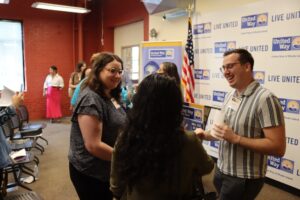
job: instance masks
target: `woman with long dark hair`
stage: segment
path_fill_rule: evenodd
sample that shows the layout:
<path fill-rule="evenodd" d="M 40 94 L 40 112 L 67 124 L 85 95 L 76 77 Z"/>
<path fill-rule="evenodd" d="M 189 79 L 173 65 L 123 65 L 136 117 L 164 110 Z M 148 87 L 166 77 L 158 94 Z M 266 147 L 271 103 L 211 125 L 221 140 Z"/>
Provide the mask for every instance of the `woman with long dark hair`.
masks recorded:
<path fill-rule="evenodd" d="M 119 132 L 124 124 L 126 115 L 120 104 L 121 81 L 123 69 L 123 62 L 117 55 L 107 52 L 103 52 L 96 56 L 92 67 L 92 71 L 88 76 L 87 80 L 81 84 L 83 84 L 71 119 L 72 123 L 70 140 L 69 161 L 69 165 L 70 177 L 78 195 L 81 200 L 92 200 L 96 199 L 107 200 L 112 200 L 112 195 L 109 189 L 110 164 L 114 144 Z"/>
<path fill-rule="evenodd" d="M 210 172 L 213 167 L 213 162 L 203 148 L 200 140 L 196 137 L 194 133 L 186 133 L 182 126 L 182 113 L 181 115 L 183 101 L 180 89 L 175 79 L 162 74 L 151 74 L 144 79 L 139 86 L 136 94 L 133 99 L 133 108 L 128 114 L 128 120 L 124 130 L 119 137 L 114 150 L 112 164 L 112 169 L 110 183 L 110 188 L 116 198 L 132 200 L 163 200 L 188 199 L 192 192 L 194 175 L 195 173 L 200 176 Z"/>
<path fill-rule="evenodd" d="M 158 69 L 157 73 L 161 74 L 165 74 L 169 76 L 170 77 L 174 77 L 176 81 L 179 86 L 181 85 L 180 77 L 178 72 L 176 64 L 172 62 L 164 62 L 160 64 L 160 68 Z"/>

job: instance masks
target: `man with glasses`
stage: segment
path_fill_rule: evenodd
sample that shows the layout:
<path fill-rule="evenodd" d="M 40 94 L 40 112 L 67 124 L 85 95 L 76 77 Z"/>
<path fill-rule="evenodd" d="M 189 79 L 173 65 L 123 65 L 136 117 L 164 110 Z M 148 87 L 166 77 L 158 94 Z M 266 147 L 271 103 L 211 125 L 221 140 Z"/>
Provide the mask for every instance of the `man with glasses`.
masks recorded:
<path fill-rule="evenodd" d="M 220 139 L 218 163 L 214 179 L 214 184 L 220 196 L 220 200 L 230 200 L 241 199 L 246 200 L 255 199 L 263 186 L 267 165 L 267 155 L 279 156 L 280 157 L 284 155 L 286 146 L 285 139 L 285 126 L 282 108 L 277 97 L 268 90 L 262 87 L 252 76 L 254 63 L 252 55 L 246 49 L 234 49 L 224 53 L 223 64 L 221 70 L 225 78 L 229 84 L 234 90 L 228 94 L 225 100 L 221 111 L 224 115 L 224 119 L 222 124 L 215 124 L 213 127 L 215 139 L 210 133 L 210 131 L 204 131 L 201 129 L 194 130 L 201 139 L 212 140 Z"/>

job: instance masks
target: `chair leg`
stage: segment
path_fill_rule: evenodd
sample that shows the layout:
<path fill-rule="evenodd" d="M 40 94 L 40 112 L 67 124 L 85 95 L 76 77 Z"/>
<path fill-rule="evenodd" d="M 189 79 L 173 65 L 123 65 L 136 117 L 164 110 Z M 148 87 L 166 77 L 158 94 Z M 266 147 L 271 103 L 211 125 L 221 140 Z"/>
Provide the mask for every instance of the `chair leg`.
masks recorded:
<path fill-rule="evenodd" d="M 36 156 L 34 156 L 34 162 L 37 164 L 35 165 L 39 165 L 39 158 Z"/>
<path fill-rule="evenodd" d="M 41 136 L 37 138 L 41 139 L 45 141 L 43 142 L 47 143 L 45 144 L 48 145 L 48 140 Z"/>
<path fill-rule="evenodd" d="M 31 191 L 32 191 L 32 189 L 22 184 L 21 181 L 20 181 L 18 176 L 17 175 L 17 170 L 18 170 L 16 166 L 12 166 L 12 170 L 15 181 L 18 186 L 23 187 L 23 188 L 28 190 Z"/>
<path fill-rule="evenodd" d="M 43 146 L 38 143 L 37 142 L 35 148 L 36 148 L 41 151 L 41 153 L 42 155 L 45 150 Z"/>

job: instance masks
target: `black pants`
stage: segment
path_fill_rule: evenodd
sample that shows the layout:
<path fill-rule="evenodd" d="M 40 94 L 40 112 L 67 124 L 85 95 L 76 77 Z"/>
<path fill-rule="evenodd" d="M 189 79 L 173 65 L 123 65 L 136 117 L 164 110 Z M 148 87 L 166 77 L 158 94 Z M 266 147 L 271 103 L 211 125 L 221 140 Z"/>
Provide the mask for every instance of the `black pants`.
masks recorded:
<path fill-rule="evenodd" d="M 254 200 L 262 188 L 264 183 L 264 178 L 254 179 L 245 179 L 226 175 L 220 172 L 218 168 L 217 168 L 215 173 L 214 180 L 214 184 L 219 194 L 219 199 L 222 200 Z"/>
<path fill-rule="evenodd" d="M 112 194 L 110 190 L 109 189 L 109 182 L 103 182 L 99 180 L 89 176 L 83 174 L 74 168 L 74 167 L 70 162 L 69 165 L 69 171 L 71 180 L 73 184 L 80 199 L 81 200 L 96 200 L 94 199 L 103 200 L 112 200 Z"/>

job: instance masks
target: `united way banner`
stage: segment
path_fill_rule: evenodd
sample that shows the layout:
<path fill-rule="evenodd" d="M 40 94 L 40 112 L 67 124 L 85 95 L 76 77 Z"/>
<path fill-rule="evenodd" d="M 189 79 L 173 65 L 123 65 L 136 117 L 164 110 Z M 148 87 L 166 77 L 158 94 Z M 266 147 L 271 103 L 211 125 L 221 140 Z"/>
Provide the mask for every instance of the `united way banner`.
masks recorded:
<path fill-rule="evenodd" d="M 184 121 L 185 129 L 191 131 L 195 130 L 197 128 L 203 128 L 204 122 L 204 106 L 192 103 L 184 103 L 182 112 L 184 119 Z"/>
<path fill-rule="evenodd" d="M 269 156 L 268 161 L 268 169 L 267 176 L 271 178 L 296 188 L 300 189 L 300 158 L 299 154 L 300 150 L 299 142 L 300 138 L 300 34 L 300 0 L 266 0 L 232 9 L 204 15 L 194 15 L 193 20 L 193 30 L 195 61 L 195 81 L 196 85 L 194 96 L 197 104 L 220 108 L 224 101 L 225 96 L 231 89 L 219 69 L 222 65 L 223 57 L 223 53 L 228 50 L 238 48 L 244 48 L 251 52 L 255 60 L 253 75 L 255 79 L 279 97 L 284 113 L 286 125 L 286 141 L 287 147 L 285 156 L 281 158 L 279 157 Z M 212 150 L 211 155 L 216 156 L 215 152 L 217 151 L 218 143 L 209 143 L 204 144 Z"/>
<path fill-rule="evenodd" d="M 170 42 L 144 42 L 141 44 L 142 54 L 142 65 L 140 71 L 140 77 L 144 78 L 146 76 L 157 71 L 159 69 L 159 65 L 163 62 L 172 62 L 176 64 L 178 69 L 178 73 L 181 74 L 182 57 L 182 42 L 178 41 L 172 42 L 174 41 Z"/>

